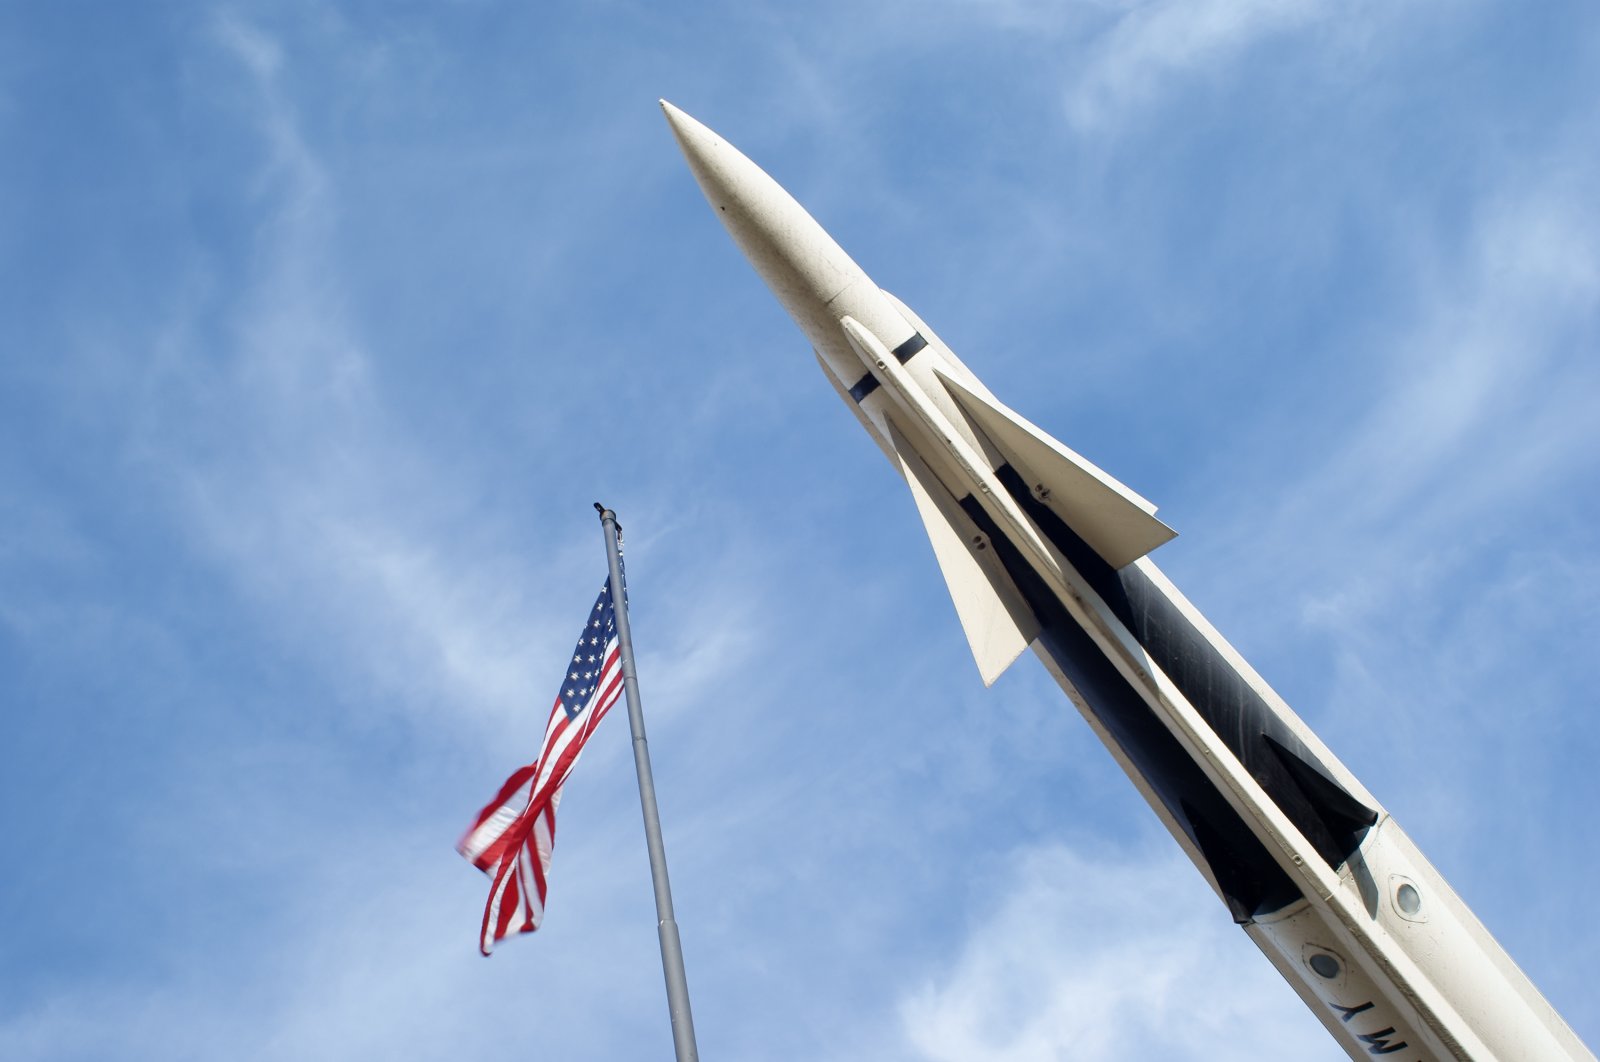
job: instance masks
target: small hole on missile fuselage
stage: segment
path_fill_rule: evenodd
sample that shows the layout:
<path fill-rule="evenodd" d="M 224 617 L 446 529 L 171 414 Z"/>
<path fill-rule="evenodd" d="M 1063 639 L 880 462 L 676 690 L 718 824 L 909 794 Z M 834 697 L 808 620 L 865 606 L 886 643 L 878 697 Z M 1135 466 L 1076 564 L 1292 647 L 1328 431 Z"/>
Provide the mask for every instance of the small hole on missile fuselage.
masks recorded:
<path fill-rule="evenodd" d="M 1396 905 L 1403 914 L 1414 915 L 1420 911 L 1421 901 L 1419 892 L 1414 886 L 1408 883 L 1402 883 L 1396 891 Z"/>
<path fill-rule="evenodd" d="M 1309 958 L 1308 965 L 1317 975 L 1325 979 L 1334 979 L 1340 974 L 1340 965 L 1338 960 L 1330 954 L 1324 953 L 1316 953 Z"/>

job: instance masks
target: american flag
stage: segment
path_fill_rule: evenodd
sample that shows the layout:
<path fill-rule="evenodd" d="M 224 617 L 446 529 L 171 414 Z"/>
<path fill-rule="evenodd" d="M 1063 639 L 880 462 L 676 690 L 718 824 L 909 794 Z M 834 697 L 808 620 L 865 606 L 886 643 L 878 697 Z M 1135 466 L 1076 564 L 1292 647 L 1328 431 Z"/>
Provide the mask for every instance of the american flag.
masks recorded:
<path fill-rule="evenodd" d="M 457 846 L 462 855 L 493 878 L 480 933 L 480 951 L 487 956 L 495 944 L 508 935 L 535 931 L 542 922 L 555 829 L 555 814 L 565 782 L 590 734 L 624 690 L 610 580 L 606 581 L 575 647 L 564 683 L 549 716 L 541 748 L 536 761 L 514 772 L 489 804 L 484 807 Z"/>

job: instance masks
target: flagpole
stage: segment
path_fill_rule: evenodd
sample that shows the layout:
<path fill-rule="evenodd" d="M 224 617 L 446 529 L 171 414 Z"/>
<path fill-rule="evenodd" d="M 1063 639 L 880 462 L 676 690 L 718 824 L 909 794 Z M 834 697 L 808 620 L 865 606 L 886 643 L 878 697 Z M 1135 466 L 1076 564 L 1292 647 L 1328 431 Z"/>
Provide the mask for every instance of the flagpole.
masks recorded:
<path fill-rule="evenodd" d="M 594 506 L 600 516 L 608 554 L 610 582 L 639 789 L 658 918 L 658 933 L 677 1062 L 697 1062 L 698 1058 L 680 938 L 674 914 L 631 641 L 631 634 L 620 560 L 619 529 L 614 512 L 597 502 Z"/>

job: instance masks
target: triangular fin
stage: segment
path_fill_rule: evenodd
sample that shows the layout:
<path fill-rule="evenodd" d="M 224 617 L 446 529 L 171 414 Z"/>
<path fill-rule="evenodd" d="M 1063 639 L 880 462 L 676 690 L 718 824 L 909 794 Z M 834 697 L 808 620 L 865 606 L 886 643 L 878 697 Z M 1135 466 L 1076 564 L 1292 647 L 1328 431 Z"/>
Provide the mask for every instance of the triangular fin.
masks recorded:
<path fill-rule="evenodd" d="M 991 396 L 980 396 L 953 375 L 940 372 L 939 377 L 962 410 L 1025 479 L 1037 498 L 1055 513 L 1114 569 L 1123 567 L 1175 537 L 1175 532 L 1154 516 L 1155 506 Z"/>
<path fill-rule="evenodd" d="M 890 423 L 890 441 L 916 503 L 985 686 L 991 685 L 1039 634 L 1038 621 L 1015 588 L 987 538 Z"/>

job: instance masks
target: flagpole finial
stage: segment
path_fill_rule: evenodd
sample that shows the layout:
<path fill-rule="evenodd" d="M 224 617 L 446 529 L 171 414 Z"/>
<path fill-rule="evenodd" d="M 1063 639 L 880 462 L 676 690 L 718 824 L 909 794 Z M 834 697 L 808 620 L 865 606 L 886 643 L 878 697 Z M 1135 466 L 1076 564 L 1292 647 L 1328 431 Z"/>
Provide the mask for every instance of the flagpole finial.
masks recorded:
<path fill-rule="evenodd" d="M 606 510 L 602 504 L 598 502 L 594 502 L 593 506 L 597 512 L 603 515 Z"/>

